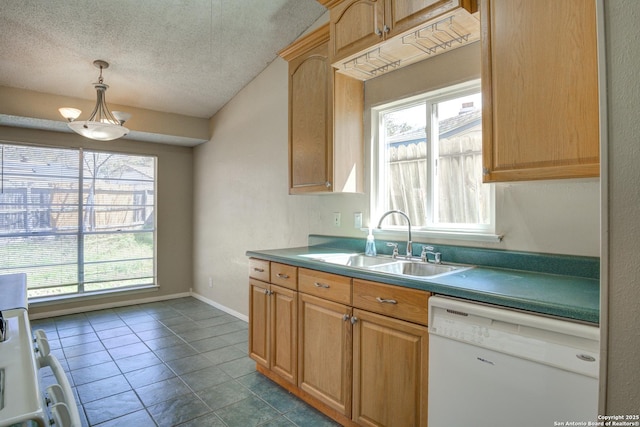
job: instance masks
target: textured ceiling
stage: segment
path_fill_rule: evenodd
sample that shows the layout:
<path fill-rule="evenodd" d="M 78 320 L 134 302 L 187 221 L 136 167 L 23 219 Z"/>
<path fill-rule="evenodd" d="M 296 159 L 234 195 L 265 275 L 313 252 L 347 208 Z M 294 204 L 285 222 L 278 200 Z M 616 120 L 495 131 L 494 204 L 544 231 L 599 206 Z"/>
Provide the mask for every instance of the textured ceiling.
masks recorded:
<path fill-rule="evenodd" d="M 0 85 L 53 94 L 95 100 L 95 92 L 92 85 L 97 79 L 99 71 L 91 63 L 96 59 L 104 59 L 112 65 L 103 73 L 104 81 L 111 87 L 107 92 L 107 102 L 129 106 L 204 118 L 210 117 L 276 58 L 277 52 L 292 42 L 327 10 L 314 0 L 0 0 Z"/>

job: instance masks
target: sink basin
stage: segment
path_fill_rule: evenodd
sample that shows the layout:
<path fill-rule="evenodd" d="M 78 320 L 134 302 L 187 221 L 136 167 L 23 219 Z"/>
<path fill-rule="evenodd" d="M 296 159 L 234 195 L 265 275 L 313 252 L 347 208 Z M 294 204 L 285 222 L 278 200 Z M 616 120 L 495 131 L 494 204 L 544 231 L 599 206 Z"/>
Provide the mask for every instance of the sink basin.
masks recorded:
<path fill-rule="evenodd" d="M 369 267 L 370 270 L 400 275 L 420 277 L 433 277 L 466 270 L 472 268 L 472 266 L 463 265 L 441 264 L 432 264 L 423 262 L 405 261 L 398 261 Z"/>
<path fill-rule="evenodd" d="M 355 253 L 328 253 L 324 254 L 300 255 L 315 261 L 319 261 L 368 270 L 403 276 L 422 277 L 435 277 L 458 272 L 473 268 L 473 266 L 461 264 L 436 264 L 415 260 L 405 260 L 395 259 L 385 255 L 371 256 Z"/>
<path fill-rule="evenodd" d="M 321 256 L 313 259 L 320 261 L 347 266 L 365 268 L 392 263 L 397 261 L 389 257 L 377 256 L 368 256 L 360 254 L 334 254 Z"/>

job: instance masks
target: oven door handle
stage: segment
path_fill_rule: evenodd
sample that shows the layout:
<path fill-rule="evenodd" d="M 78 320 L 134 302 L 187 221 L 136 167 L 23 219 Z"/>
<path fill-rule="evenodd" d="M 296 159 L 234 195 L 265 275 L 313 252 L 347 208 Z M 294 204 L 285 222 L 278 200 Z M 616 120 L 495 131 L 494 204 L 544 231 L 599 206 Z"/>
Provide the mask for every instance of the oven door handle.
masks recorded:
<path fill-rule="evenodd" d="M 81 427 L 81 422 L 74 395 L 62 366 L 54 354 L 49 354 L 45 356 L 40 356 L 40 365 L 50 367 L 56 379 L 56 381 L 61 387 L 65 397 L 65 403 L 69 412 L 71 423 L 69 427 Z"/>

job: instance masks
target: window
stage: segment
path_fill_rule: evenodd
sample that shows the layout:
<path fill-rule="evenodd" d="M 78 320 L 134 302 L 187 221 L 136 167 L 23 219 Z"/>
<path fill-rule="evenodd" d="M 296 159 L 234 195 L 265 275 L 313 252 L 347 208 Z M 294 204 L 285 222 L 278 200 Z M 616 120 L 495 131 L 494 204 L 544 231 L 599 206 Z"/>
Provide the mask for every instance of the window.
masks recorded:
<path fill-rule="evenodd" d="M 401 210 L 407 214 L 416 230 L 440 232 L 492 233 L 494 229 L 493 218 L 493 189 L 491 185 L 482 183 L 482 151 L 481 98 L 479 80 L 468 83 L 390 103 L 372 109 L 374 146 L 372 151 L 374 158 L 372 186 L 372 208 L 373 218 L 378 218 L 387 210 Z M 399 216 L 389 216 L 383 224 L 389 229 L 396 225 L 404 227 L 404 219 Z"/>
<path fill-rule="evenodd" d="M 155 157 L 121 154 L 84 150 L 0 144 L 0 274 L 27 272 L 28 298 L 66 296 L 149 285 L 155 283 Z"/>

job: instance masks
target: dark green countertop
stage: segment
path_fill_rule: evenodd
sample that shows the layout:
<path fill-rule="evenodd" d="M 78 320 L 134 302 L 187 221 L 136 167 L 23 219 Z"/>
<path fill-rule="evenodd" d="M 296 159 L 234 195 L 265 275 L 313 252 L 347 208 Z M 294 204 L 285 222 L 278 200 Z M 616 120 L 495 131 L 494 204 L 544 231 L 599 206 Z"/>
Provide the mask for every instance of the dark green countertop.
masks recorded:
<path fill-rule="evenodd" d="M 345 253 L 355 253 L 359 251 L 321 246 L 307 246 L 295 248 L 264 250 L 251 250 L 246 252 L 247 256 L 350 277 L 380 282 L 428 291 L 433 293 L 560 317 L 591 323 L 599 324 L 599 280 L 594 278 L 489 266 L 478 266 L 474 268 L 438 277 L 428 278 L 409 277 L 329 263 L 312 259 L 309 255 Z"/>

